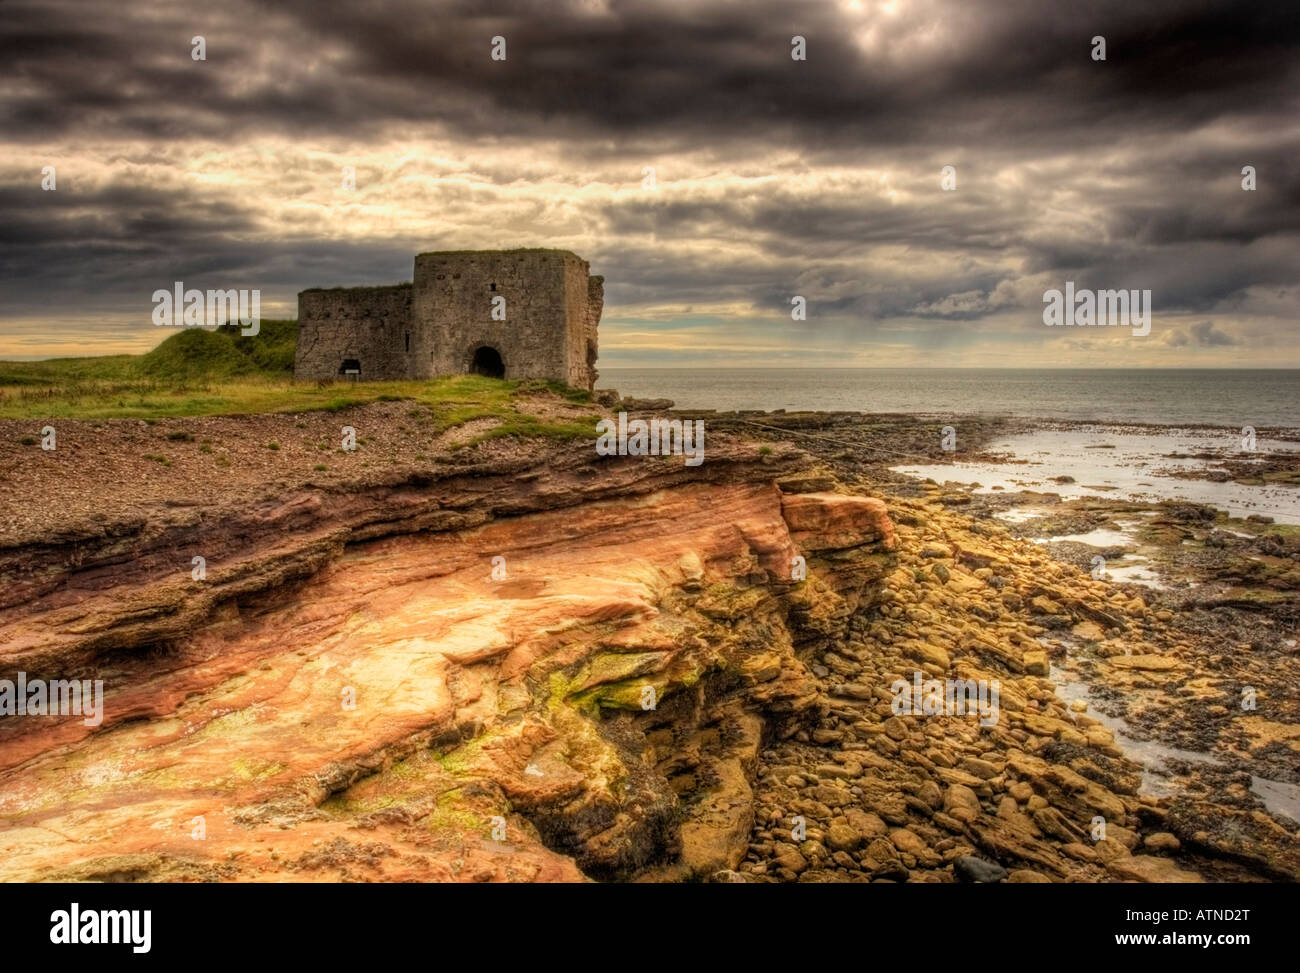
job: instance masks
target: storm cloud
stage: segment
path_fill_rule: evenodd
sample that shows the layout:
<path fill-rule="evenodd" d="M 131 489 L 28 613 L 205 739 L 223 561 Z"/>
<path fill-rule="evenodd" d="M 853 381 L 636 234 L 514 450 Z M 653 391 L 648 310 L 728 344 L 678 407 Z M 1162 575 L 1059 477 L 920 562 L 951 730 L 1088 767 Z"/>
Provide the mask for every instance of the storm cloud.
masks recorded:
<path fill-rule="evenodd" d="M 0 356 L 143 350 L 162 337 L 147 323 L 151 292 L 172 283 L 263 289 L 263 313 L 292 316 L 300 288 L 409 280 L 413 253 L 433 249 L 551 245 L 575 250 L 608 279 L 601 364 L 784 365 L 1300 365 L 1293 329 L 1300 287 L 1299 18 L 1284 6 L 1208 2 L 1080 3 L 909 0 L 794 3 L 693 0 L 470 3 L 369 2 L 92 3 L 6 3 L 0 26 Z M 1155 311 L 1151 338 L 1073 334 L 1068 344 L 1041 322 L 1043 292 L 1072 280 L 1080 288 L 1151 289 Z M 808 321 L 790 320 L 792 296 L 807 298 Z M 794 36 L 805 38 L 807 60 L 791 59 Z M 505 38 L 506 60 L 490 57 L 494 36 Z M 193 37 L 203 36 L 207 60 L 191 58 Z M 54 167 L 57 190 L 42 190 L 43 169 Z M 1105 37 L 1106 60 L 1093 60 L 1094 36 Z M 942 167 L 954 167 L 955 189 L 942 188 Z M 343 188 L 343 166 L 355 169 L 356 189 Z M 1257 188 L 1242 190 L 1247 165 Z"/>

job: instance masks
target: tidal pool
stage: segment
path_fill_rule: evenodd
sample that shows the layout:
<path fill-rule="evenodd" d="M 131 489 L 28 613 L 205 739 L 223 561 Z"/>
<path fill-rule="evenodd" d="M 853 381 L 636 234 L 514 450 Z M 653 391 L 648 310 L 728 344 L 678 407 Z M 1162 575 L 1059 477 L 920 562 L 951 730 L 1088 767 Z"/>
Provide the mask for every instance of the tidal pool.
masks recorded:
<path fill-rule="evenodd" d="M 1028 490 L 1058 494 L 1063 500 L 1096 497 L 1156 502 L 1173 499 L 1212 506 L 1238 518 L 1257 513 L 1273 517 L 1277 522 L 1300 524 L 1300 489 L 1283 485 L 1246 486 L 1234 482 L 1182 479 L 1169 475 L 1170 471 L 1215 469 L 1221 465 L 1212 459 L 1173 458 L 1172 454 L 1211 453 L 1240 460 L 1240 437 L 1231 430 L 1216 431 L 1164 429 L 1157 432 L 1133 427 L 1082 427 L 1013 435 L 990 443 L 986 451 L 1008 455 L 1006 461 L 986 463 L 965 462 L 957 458 L 948 464 L 899 465 L 893 471 L 942 483 L 980 484 L 975 493 Z M 1256 443 L 1258 452 L 1300 451 L 1300 444 L 1260 438 Z M 1075 482 L 1057 483 L 1054 477 L 1071 477 Z"/>

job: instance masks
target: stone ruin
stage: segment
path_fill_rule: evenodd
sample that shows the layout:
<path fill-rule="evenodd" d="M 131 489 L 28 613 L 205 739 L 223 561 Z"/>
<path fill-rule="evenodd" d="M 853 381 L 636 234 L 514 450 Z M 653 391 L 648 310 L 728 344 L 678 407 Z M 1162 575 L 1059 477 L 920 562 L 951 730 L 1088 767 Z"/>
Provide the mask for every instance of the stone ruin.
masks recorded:
<path fill-rule="evenodd" d="M 565 250 L 520 249 L 489 251 L 451 251 L 422 253 L 415 256 L 413 282 L 390 286 L 311 289 L 300 292 L 294 373 L 297 379 L 408 380 L 471 373 L 503 378 L 556 380 L 576 388 L 591 390 L 596 380 L 597 330 L 603 306 L 603 276 L 590 276 L 588 262 Z"/>

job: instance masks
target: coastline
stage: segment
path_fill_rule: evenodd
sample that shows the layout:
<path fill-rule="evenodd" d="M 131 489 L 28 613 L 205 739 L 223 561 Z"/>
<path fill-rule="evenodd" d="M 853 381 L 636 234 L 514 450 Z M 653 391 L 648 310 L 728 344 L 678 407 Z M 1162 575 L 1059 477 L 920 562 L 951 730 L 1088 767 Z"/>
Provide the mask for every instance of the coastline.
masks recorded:
<path fill-rule="evenodd" d="M 1242 426 L 1300 428 L 1300 369 L 1016 368 L 681 368 L 636 369 L 605 367 L 601 381 L 632 397 L 666 397 L 685 409 L 841 412 L 927 416 L 951 420 L 1001 414 L 1037 422 L 1066 422 L 1211 426 L 1241 430 Z"/>
<path fill-rule="evenodd" d="M 2 504 L 0 637 L 8 667 L 108 676 L 107 735 L 6 724 L 0 753 L 26 776 L 0 775 L 0 807 L 29 836 L 87 800 L 125 802 L 105 830 L 122 867 L 148 880 L 445 877 L 457 859 L 491 879 L 967 881 L 971 857 L 994 860 L 1013 881 L 1294 880 L 1300 665 L 1295 647 L 1300 546 L 1288 525 L 1232 520 L 1198 505 L 987 492 L 908 477 L 892 469 L 906 455 L 943 459 L 941 421 L 901 415 L 708 413 L 708 459 L 696 470 L 673 458 L 597 457 L 590 443 L 483 437 L 494 420 L 422 430 L 409 402 L 379 402 L 330 414 L 61 422 L 70 449 L 58 459 L 13 443 L 28 423 L 0 422 L 2 448 L 22 452 Z M 1001 683 L 1004 723 L 977 733 L 954 716 L 911 725 L 891 713 L 886 687 L 914 671 Z M 160 838 L 139 820 L 188 820 L 214 785 L 239 812 L 224 827 L 244 851 L 232 864 L 207 861 L 184 836 Z M 1160 588 L 1089 576 L 1095 546 L 1069 540 L 1132 519 Z M 101 854 L 44 838 L 7 866 L 9 877 L 93 878 L 108 869 Z M 359 734 L 338 721 L 337 687 L 311 673 L 342 665 L 361 686 L 413 705 L 366 715 Z M 962 424 L 962 444 L 978 455 L 1023 420 L 986 417 Z M 314 728 L 312 745 L 281 753 L 290 730 L 258 720 L 272 703 Z M 538 392 L 528 407 L 570 423 L 608 411 Z M 345 422 L 363 432 L 358 453 L 329 450 L 328 471 L 315 470 L 321 440 Z M 177 721 L 223 740 L 213 757 L 187 764 Z M 495 814 L 507 819 L 514 855 L 508 866 L 479 833 Z M 34 497 L 85 497 L 83 517 L 46 519 Z M 227 489 L 219 497 L 192 492 L 224 455 Z M 215 586 L 188 578 L 192 551 L 209 550 Z M 485 565 L 504 551 L 512 579 L 495 588 Z M 458 622 L 430 642 L 421 627 L 428 612 Z M 124 777 L 83 772 L 132 752 Z M 809 580 L 790 577 L 790 551 L 807 555 Z M 153 751 L 119 748 L 161 733 L 172 741 Z M 102 466 L 103 438 L 118 437 L 113 470 Z M 648 714 L 637 702 L 648 684 L 661 704 Z M 1110 838 L 1088 836 L 1097 813 L 1109 821 Z M 1042 513 L 1017 523 L 997 515 L 1029 507 Z M 804 840 L 790 840 L 789 818 L 806 819 Z M 1258 710 L 1239 709 L 1242 687 L 1252 687 Z M 374 851 L 357 858 L 358 828 Z"/>

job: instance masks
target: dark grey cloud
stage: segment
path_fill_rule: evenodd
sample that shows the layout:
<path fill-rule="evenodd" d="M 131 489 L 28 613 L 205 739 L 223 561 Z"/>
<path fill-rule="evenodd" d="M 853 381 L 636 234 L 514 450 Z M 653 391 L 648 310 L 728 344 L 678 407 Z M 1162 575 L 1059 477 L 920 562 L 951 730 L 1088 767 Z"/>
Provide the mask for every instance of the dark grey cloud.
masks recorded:
<path fill-rule="evenodd" d="M 613 194 L 571 204 L 584 253 L 608 279 L 611 314 L 621 306 L 736 304 L 781 318 L 798 292 L 818 318 L 872 336 L 879 320 L 908 320 L 917 346 L 935 346 L 1017 311 L 1033 327 L 1043 286 L 1151 288 L 1157 309 L 1199 314 L 1250 313 L 1261 290 L 1292 294 L 1299 285 L 1300 157 L 1295 109 L 1300 88 L 1300 18 L 1290 6 L 1213 0 L 1087 1 L 899 0 L 895 15 L 834 2 L 602 0 L 425 3 L 418 0 L 291 0 L 281 4 L 63 0 L 7 1 L 0 11 L 0 317 L 50 309 L 130 310 L 162 280 L 218 277 L 228 286 L 262 286 L 284 301 L 304 286 L 408 279 L 413 251 L 460 244 L 477 226 L 497 246 L 520 242 L 521 227 L 549 226 L 546 193 L 512 201 L 503 189 L 545 180 L 547 159 L 635 186 L 643 164 L 655 164 L 668 187 L 682 169 L 695 181 L 663 192 Z M 313 190 L 332 173 L 309 153 L 438 139 L 472 162 L 477 181 L 447 182 L 411 205 L 428 207 L 430 232 L 384 226 L 358 209 L 365 235 L 344 238 L 313 210 Z M 149 181 L 187 155 L 213 146 L 284 153 L 274 182 Z M 37 173 L 61 149 L 103 147 L 95 181 L 61 170 L 58 193 L 40 193 Z M 1214 348 L 1239 343 L 1226 319 L 1180 332 L 1187 346 Z M 941 191 L 938 170 L 956 165 L 959 190 Z M 807 37 L 808 61 L 790 60 L 791 35 Z M 399 178 L 402 173 L 361 167 L 358 182 Z M 507 38 L 506 62 L 488 57 L 492 35 Z M 190 59 L 191 36 L 205 36 L 208 61 Z M 1090 38 L 1106 36 L 1107 61 L 1090 59 Z M 1256 166 L 1258 190 L 1242 191 L 1240 168 Z"/>
<path fill-rule="evenodd" d="M 1243 344 L 1241 340 L 1218 329 L 1212 320 L 1202 320 L 1188 325 L 1184 328 L 1169 329 L 1162 337 L 1163 343 L 1171 347 L 1218 348 L 1237 346 Z"/>
<path fill-rule="evenodd" d="M 1216 329 L 1212 321 L 1203 321 L 1191 325 L 1188 330 L 1195 343 L 1204 347 L 1227 346 L 1239 343 L 1230 336 Z"/>
<path fill-rule="evenodd" d="M 686 4 L 615 0 L 607 5 L 463 0 L 431 6 L 419 0 L 294 0 L 278 4 L 41 2 L 6 2 L 0 56 L 6 74 L 25 83 L 4 101 L 3 128 L 19 136 L 88 130 L 156 137 L 295 131 L 363 132 L 393 120 L 446 124 L 467 135 L 622 134 L 637 138 L 721 138 L 742 133 L 853 147 L 1013 137 L 1054 142 L 1066 133 L 1095 146 L 1096 125 L 1174 131 L 1216 118 L 1282 115 L 1278 92 L 1294 88 L 1300 18 L 1285 4 L 1157 0 L 1055 4 L 1039 2 L 916 3 L 897 18 L 877 18 L 875 57 L 854 46 L 854 18 L 839 4 L 756 0 Z M 208 39 L 206 70 L 195 70 L 188 53 L 192 33 Z M 1092 35 L 1106 35 L 1109 59 L 1101 65 L 1087 55 Z M 809 58 L 797 64 L 788 57 L 792 34 L 807 37 Z M 503 63 L 488 58 L 490 37 L 506 36 L 510 56 Z M 945 42 L 929 47 L 914 42 L 921 30 L 946 30 Z M 273 71 L 259 59 L 269 50 L 275 54 Z"/>

